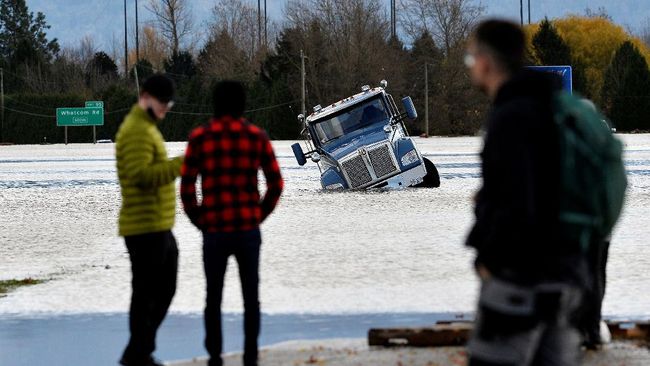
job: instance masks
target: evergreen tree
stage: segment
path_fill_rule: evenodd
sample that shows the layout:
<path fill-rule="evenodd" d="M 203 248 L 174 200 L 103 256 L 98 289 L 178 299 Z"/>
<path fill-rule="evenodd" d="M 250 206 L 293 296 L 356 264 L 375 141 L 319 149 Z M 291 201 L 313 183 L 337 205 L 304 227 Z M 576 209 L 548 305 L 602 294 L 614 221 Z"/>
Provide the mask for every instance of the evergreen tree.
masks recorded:
<path fill-rule="evenodd" d="M 5 64 L 10 66 L 14 71 L 19 65 L 26 64 L 41 64 L 50 62 L 59 52 L 59 46 L 56 39 L 48 41 L 45 31 L 51 27 L 45 22 L 45 14 L 38 12 L 35 17 L 34 14 L 28 10 L 25 0 L 0 0 L 0 56 Z"/>
<path fill-rule="evenodd" d="M 571 57 L 571 50 L 567 43 L 563 40 L 551 22 L 546 17 L 540 24 L 539 30 L 534 36 L 532 41 L 534 53 L 541 64 L 546 66 L 555 65 L 568 65 L 572 66 L 573 85 L 573 89 L 584 94 L 588 94 L 586 88 L 586 77 L 584 71 L 584 67 Z"/>
<path fill-rule="evenodd" d="M 292 30 L 285 30 L 279 36 L 275 52 L 270 53 L 267 57 L 262 66 L 258 81 L 251 88 L 251 99 L 264 101 L 256 107 L 264 107 L 280 105 L 280 107 L 248 113 L 248 117 L 255 123 L 266 129 L 271 137 L 275 139 L 294 139 L 298 138 L 302 127 L 296 118 L 300 111 L 300 89 L 291 86 L 300 84 L 300 72 L 298 67 L 300 64 L 299 51 L 296 44 L 290 41 Z M 285 105 L 289 101 L 294 102 Z"/>
<path fill-rule="evenodd" d="M 109 55 L 102 51 L 95 53 L 93 58 L 90 62 L 87 68 L 88 73 L 90 73 L 108 77 L 111 78 L 116 78 L 118 73 L 118 69 L 115 63 Z"/>
<path fill-rule="evenodd" d="M 178 53 L 173 55 L 168 59 L 164 61 L 164 69 L 167 74 L 178 83 L 192 77 L 196 74 L 197 70 L 193 57 L 191 53 L 186 51 L 182 51 Z"/>
<path fill-rule="evenodd" d="M 437 47 L 431 34 L 425 31 L 420 37 L 416 39 L 411 50 L 409 60 L 408 87 L 405 93 L 411 96 L 418 112 L 419 118 L 412 124 L 408 123 L 409 131 L 413 134 L 420 134 L 424 132 L 425 114 L 425 101 L 424 68 L 427 67 L 427 75 L 429 90 L 429 112 L 433 112 L 434 109 L 439 109 L 439 98 L 437 98 L 439 92 L 443 58 L 442 51 Z M 432 133 L 434 125 L 433 113 L 429 113 L 429 133 Z"/>
<path fill-rule="evenodd" d="M 139 59 L 136 63 L 131 69 L 129 73 L 129 82 L 135 81 L 135 71 L 137 67 L 137 74 L 139 83 L 142 84 L 147 78 L 155 73 L 155 71 L 151 62 L 145 59 Z"/>
<path fill-rule="evenodd" d="M 650 122 L 647 118 L 650 114 L 650 73 L 647 62 L 636 47 L 630 41 L 626 41 L 617 50 L 605 74 L 602 96 L 604 110 L 617 129 L 621 131 L 631 131 L 637 129 L 646 130 L 650 129 Z"/>

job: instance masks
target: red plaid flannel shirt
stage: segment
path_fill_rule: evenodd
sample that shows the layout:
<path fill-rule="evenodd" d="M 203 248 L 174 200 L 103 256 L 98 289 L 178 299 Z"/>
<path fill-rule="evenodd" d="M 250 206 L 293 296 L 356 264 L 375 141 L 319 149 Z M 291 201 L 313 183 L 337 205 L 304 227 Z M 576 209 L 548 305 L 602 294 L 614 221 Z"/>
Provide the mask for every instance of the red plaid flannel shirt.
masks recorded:
<path fill-rule="evenodd" d="M 203 231 L 216 232 L 248 231 L 257 228 L 275 208 L 283 188 L 283 182 L 278 164 L 271 144 L 265 132 L 259 128 L 242 119 L 234 119 L 230 117 L 221 117 L 191 131 L 181 172 L 181 196 L 183 207 L 193 224 Z M 258 189 L 258 174 L 260 167 L 263 171 L 267 184 L 267 191 L 262 200 Z M 202 202 L 198 205 L 196 193 L 196 181 L 199 174 L 201 178 Z"/>

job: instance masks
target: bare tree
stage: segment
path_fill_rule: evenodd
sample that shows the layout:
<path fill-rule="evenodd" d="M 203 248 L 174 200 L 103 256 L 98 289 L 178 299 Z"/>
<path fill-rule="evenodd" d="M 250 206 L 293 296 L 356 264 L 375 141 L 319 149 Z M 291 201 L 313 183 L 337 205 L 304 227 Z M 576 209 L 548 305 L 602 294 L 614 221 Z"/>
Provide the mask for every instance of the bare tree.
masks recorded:
<path fill-rule="evenodd" d="M 187 39 L 192 35 L 193 27 L 193 21 L 192 14 L 188 0 L 149 0 L 149 4 L 145 6 L 156 18 L 156 26 L 164 39 L 166 40 L 172 55 L 177 55 Z"/>
<path fill-rule="evenodd" d="M 140 41 L 140 59 L 149 61 L 155 70 L 151 71 L 157 71 L 163 69 L 163 62 L 169 57 L 167 52 L 168 50 L 166 41 L 156 30 L 153 24 L 148 24 L 141 28 Z M 136 52 L 134 48 L 129 51 L 129 64 L 134 66 L 137 61 L 136 59 Z"/>
<path fill-rule="evenodd" d="M 91 60 L 97 51 L 98 50 L 92 37 L 86 34 L 81 40 L 80 45 L 78 50 L 80 59 L 82 63 L 86 63 Z"/>
<path fill-rule="evenodd" d="M 434 37 L 436 44 L 440 46 L 447 55 L 464 43 L 477 21 L 484 11 L 482 4 L 473 0 L 399 0 L 399 18 L 400 24 L 405 32 L 413 41 L 426 31 Z"/>
<path fill-rule="evenodd" d="M 252 61 L 259 49 L 259 40 L 257 34 L 257 10 L 247 2 L 240 0 L 221 0 L 212 8 L 213 21 L 210 27 L 211 38 L 226 36 L 232 39 L 235 45 L 245 52 L 249 59 Z"/>
<path fill-rule="evenodd" d="M 389 33 L 389 24 L 382 1 L 377 0 L 304 0 L 287 3 L 286 12 L 288 26 L 293 29 L 293 42 L 303 49 L 308 57 L 306 65 L 310 99 L 315 103 L 326 103 L 350 94 L 363 84 L 375 83 L 384 78 L 391 78 L 392 85 L 396 85 L 400 69 L 395 63 L 394 52 L 400 52 L 401 45 L 391 48 L 388 43 Z"/>
<path fill-rule="evenodd" d="M 640 33 L 639 31 L 638 34 L 642 41 L 643 40 L 646 45 L 650 47 L 650 18 L 646 18 L 641 27 Z"/>
<path fill-rule="evenodd" d="M 442 57 L 438 60 L 434 61 L 429 69 L 435 75 L 430 91 L 430 97 L 435 100 L 436 110 L 433 119 L 437 131 L 448 134 L 456 134 L 471 133 L 478 125 L 485 106 L 482 100 L 472 88 L 465 68 L 462 61 L 466 41 L 484 10 L 480 2 L 473 0 L 399 0 L 400 13 L 399 18 L 402 29 L 411 39 L 416 40 L 424 34 L 431 34 L 436 45 L 442 51 Z M 420 65 L 421 70 L 426 66 Z"/>

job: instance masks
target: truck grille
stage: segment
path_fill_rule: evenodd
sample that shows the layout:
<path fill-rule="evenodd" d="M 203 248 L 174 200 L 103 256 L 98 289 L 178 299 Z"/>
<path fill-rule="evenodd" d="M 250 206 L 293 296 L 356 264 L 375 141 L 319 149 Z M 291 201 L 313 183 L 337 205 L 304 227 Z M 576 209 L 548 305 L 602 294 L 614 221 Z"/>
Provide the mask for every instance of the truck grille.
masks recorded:
<path fill-rule="evenodd" d="M 342 163 L 342 167 L 345 171 L 349 179 L 352 188 L 356 188 L 370 182 L 372 178 L 364 161 L 361 156 L 357 156 L 353 158 Z"/>
<path fill-rule="evenodd" d="M 398 169 L 393 160 L 391 154 L 390 148 L 386 144 L 379 147 L 368 151 L 368 155 L 376 176 L 379 178 L 386 176 L 394 172 Z"/>

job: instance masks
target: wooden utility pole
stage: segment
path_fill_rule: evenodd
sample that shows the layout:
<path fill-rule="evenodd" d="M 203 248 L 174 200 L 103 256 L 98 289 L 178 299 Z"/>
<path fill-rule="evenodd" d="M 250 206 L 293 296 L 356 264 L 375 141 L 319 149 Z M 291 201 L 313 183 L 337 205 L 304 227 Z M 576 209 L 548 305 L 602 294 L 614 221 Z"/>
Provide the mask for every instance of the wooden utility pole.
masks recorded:
<path fill-rule="evenodd" d="M 391 35 L 393 38 L 397 37 L 396 32 L 396 2 L 395 0 L 391 0 Z"/>
<path fill-rule="evenodd" d="M 262 1 L 258 0 L 258 51 L 262 43 L 261 28 L 261 2 Z"/>
<path fill-rule="evenodd" d="M 268 32 L 267 28 L 268 24 L 267 17 L 267 0 L 264 0 L 264 44 L 266 49 L 268 49 Z"/>
<path fill-rule="evenodd" d="M 136 47 L 136 65 L 139 60 L 140 60 L 139 55 L 139 32 L 138 11 L 138 0 L 135 0 L 135 33 L 136 39 L 135 37 Z"/>
<path fill-rule="evenodd" d="M 428 105 L 429 107 L 428 98 L 428 65 L 425 61 L 424 67 L 425 71 L 425 133 L 424 131 L 425 137 L 429 137 L 429 126 Z"/>
<path fill-rule="evenodd" d="M 303 51 L 303 50 L 300 51 L 301 63 L 301 111 L 302 115 L 306 118 L 306 114 L 305 87 L 305 77 L 306 73 L 305 68 L 305 60 L 304 62 L 305 57 Z"/>
<path fill-rule="evenodd" d="M 530 26 L 531 22 L 531 13 L 530 4 L 530 0 L 528 0 L 528 23 Z"/>
<path fill-rule="evenodd" d="M 0 142 L 4 142 L 4 79 L 3 68 L 0 68 Z"/>
<path fill-rule="evenodd" d="M 522 27 L 523 25 L 524 20 L 523 13 L 523 0 L 520 0 L 520 23 Z"/>
<path fill-rule="evenodd" d="M 128 44 L 127 23 L 127 2 L 128 1 L 124 0 L 124 40 L 125 44 L 124 53 L 125 78 L 128 78 Z"/>

